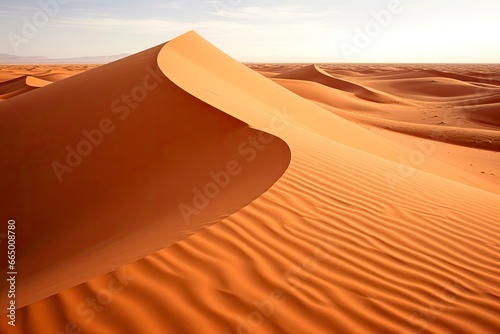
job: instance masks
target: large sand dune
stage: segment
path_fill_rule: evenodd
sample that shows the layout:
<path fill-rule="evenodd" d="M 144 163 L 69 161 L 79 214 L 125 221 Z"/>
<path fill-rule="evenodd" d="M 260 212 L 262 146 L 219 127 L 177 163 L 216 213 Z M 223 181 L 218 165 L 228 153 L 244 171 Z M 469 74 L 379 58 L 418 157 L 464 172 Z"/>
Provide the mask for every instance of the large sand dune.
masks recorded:
<path fill-rule="evenodd" d="M 190 96 L 166 79 L 156 66 L 156 56 L 161 46 L 126 59 L 70 78 L 26 94 L 22 98 L 5 100 L 0 107 L 2 154 L 2 172 L 10 177 L 2 179 L 2 188 L 11 195 L 2 202 L 3 209 L 21 222 L 18 229 L 19 257 L 30 261 L 20 261 L 18 267 L 24 274 L 18 281 L 19 288 L 18 303 L 23 306 L 153 253 L 236 211 L 257 197 L 281 176 L 289 163 L 289 149 L 283 141 L 270 139 L 262 133 Z M 266 148 L 253 157 L 254 143 L 259 144 L 262 137 L 266 140 Z M 78 272 L 66 264 L 69 260 L 79 264 Z M 218 196 L 206 205 L 206 197 L 219 192 Z M 238 174 L 227 181 L 227 173 Z M 215 181 L 216 187 L 203 188 Z M 186 203 L 186 208 L 179 209 L 180 203 Z"/>
<path fill-rule="evenodd" d="M 57 82 L 0 101 L 1 150 L 2 188 L 9 194 L 0 207 L 4 220 L 15 217 L 18 225 L 19 290 L 16 328 L 0 323 L 5 333 L 361 333 L 497 333 L 500 326 L 500 195 L 499 115 L 494 111 L 499 85 L 474 67 L 452 73 L 449 68 L 423 69 L 368 65 L 364 67 L 343 66 L 252 65 L 253 70 L 231 59 L 192 31 L 155 48 L 68 78 L 37 79 Z M 77 149 L 86 138 L 100 143 L 70 171 L 59 175 L 53 169 L 53 161 L 65 162 L 68 147 Z M 0 82 L 6 93 L 24 88 Z M 101 130 L 101 136 L 87 138 L 88 130 Z"/>

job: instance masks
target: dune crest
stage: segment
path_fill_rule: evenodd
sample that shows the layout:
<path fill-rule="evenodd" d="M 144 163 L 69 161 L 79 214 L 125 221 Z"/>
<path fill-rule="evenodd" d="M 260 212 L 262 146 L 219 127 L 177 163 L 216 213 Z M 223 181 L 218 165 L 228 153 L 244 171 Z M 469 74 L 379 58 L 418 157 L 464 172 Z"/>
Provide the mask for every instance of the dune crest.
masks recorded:
<path fill-rule="evenodd" d="M 232 214 L 265 192 L 286 171 L 290 158 L 289 148 L 282 140 L 258 130 L 191 97 L 169 81 L 158 68 L 156 57 L 162 45 L 144 52 L 4 101 L 0 105 L 0 155 L 2 172 L 1 189 L 12 194 L 1 203 L 2 214 L 18 220 L 18 243 L 19 271 L 17 305 L 21 307 L 87 281 L 162 249 Z M 15 79 L 12 84 L 41 86 L 46 83 L 39 79 Z M 2 285 L 1 301 L 3 306 L 6 300 L 6 287 Z"/>
<path fill-rule="evenodd" d="M 136 224 L 122 226 L 125 243 L 112 254 L 125 261 L 127 252 L 143 251 L 142 258 L 74 287 L 18 309 L 19 326 L 8 333 L 61 332 L 68 324 L 84 333 L 284 333 L 441 333 L 446 332 L 493 333 L 499 328 L 500 264 L 500 195 L 489 190 L 494 182 L 434 157 L 449 147 L 424 140 L 408 146 L 400 133 L 389 135 L 353 123 L 318 103 L 296 94 L 230 58 L 194 32 L 189 32 L 164 45 L 26 94 L 33 101 L 46 100 L 51 92 L 72 90 L 99 77 L 101 85 L 82 113 L 55 113 L 61 123 L 92 124 L 102 113 L 96 100 L 109 98 L 131 90 L 145 67 L 159 65 L 164 83 L 134 111 L 133 122 L 116 129 L 116 136 L 90 165 L 103 161 L 115 162 L 118 169 L 133 156 L 139 174 L 124 173 L 114 184 L 104 181 L 109 189 L 137 195 L 133 198 L 117 197 L 104 202 L 107 208 L 118 208 L 105 217 L 131 220 L 129 207 L 139 204 Z M 228 161 L 237 157 L 240 145 L 247 150 L 250 136 L 266 148 L 255 153 L 255 164 L 242 179 L 213 199 L 220 207 L 198 217 L 201 225 L 222 221 L 152 254 L 145 252 L 143 243 L 167 239 L 180 230 L 166 231 L 156 221 L 172 202 L 188 199 L 193 188 L 207 181 L 207 171 L 227 168 Z M 340 84 L 311 66 L 303 79 L 310 95 L 322 84 L 328 92 L 337 91 L 326 83 Z M 9 108 L 27 103 L 22 96 L 0 104 L 0 123 L 12 115 Z M 495 163 L 496 151 L 467 154 L 477 164 L 486 156 Z M 109 297 L 110 283 L 126 276 L 123 288 Z M 107 257 L 93 250 L 85 253 L 102 266 Z M 175 195 L 155 185 L 159 182 L 164 186 L 177 182 Z M 73 226 L 93 223 L 87 212 Z M 36 111 L 20 107 L 29 120 Z M 53 270 L 46 277 L 69 277 Z M 170 149 L 167 161 L 161 155 L 164 148 Z M 66 240 L 79 240 L 67 230 Z M 176 215 L 170 215 L 167 225 L 172 227 Z M 140 201 L 144 198 L 157 200 L 152 205 Z M 95 241 L 95 236 L 85 234 L 83 240 Z M 105 246 L 115 245 L 115 240 L 103 240 Z M 72 187 L 68 189 L 67 195 L 78 196 Z M 184 137 L 180 126 L 191 129 Z M 144 236 L 133 242 L 125 237 Z M 121 72 L 120 86 L 113 82 Z M 68 131 L 65 140 L 78 131 Z M 87 301 L 98 300 L 97 308 Z M 165 110 L 165 106 L 175 106 L 174 111 Z M 22 147 L 32 154 L 34 147 Z M 151 183 L 140 182 L 146 176 Z"/>

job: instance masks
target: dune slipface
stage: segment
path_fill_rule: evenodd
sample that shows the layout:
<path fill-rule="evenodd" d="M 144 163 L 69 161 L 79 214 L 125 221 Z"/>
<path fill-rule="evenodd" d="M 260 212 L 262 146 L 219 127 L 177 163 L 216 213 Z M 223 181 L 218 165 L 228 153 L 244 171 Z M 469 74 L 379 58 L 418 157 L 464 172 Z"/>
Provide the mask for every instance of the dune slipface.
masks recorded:
<path fill-rule="evenodd" d="M 0 83 L 0 100 L 7 99 L 30 91 L 40 87 L 44 87 L 52 82 L 30 76 L 23 76 L 21 77 L 6 81 Z"/>
<path fill-rule="evenodd" d="M 94 333 L 495 333 L 499 327 L 500 266 L 499 243 L 500 199 L 494 178 L 461 166 L 465 163 L 498 170 L 499 152 L 455 145 L 458 141 L 420 139 L 409 135 L 430 125 L 409 115 L 412 107 L 422 102 L 416 96 L 427 91 L 418 80 L 410 85 L 415 95 L 388 89 L 394 78 L 371 68 L 359 73 L 347 68 L 342 75 L 356 77 L 356 83 L 329 75 L 315 66 L 286 74 L 282 65 L 276 70 L 284 74 L 271 80 L 234 61 L 192 31 L 156 48 L 10 99 L 0 105 L 1 124 L 9 122 L 11 131 L 3 130 L 2 147 L 14 146 L 15 151 L 1 150 L 12 161 L 3 168 L 15 175 L 26 172 L 25 165 L 39 173 L 33 180 L 58 192 L 38 195 L 58 197 L 66 204 L 53 224 L 47 220 L 55 208 L 41 208 L 37 214 L 62 231 L 53 237 L 35 222 L 24 232 L 30 242 L 43 235 L 39 248 L 45 256 L 29 255 L 51 265 L 34 270 L 36 280 L 25 282 L 25 306 L 18 310 L 18 327 L 1 329 L 14 333 L 77 332 Z M 52 171 L 41 168 L 53 162 L 43 157 L 63 160 L 66 142 L 77 143 L 82 129 L 112 112 L 114 100 L 123 92 L 133 94 L 134 84 L 147 73 L 163 81 L 125 118 L 88 158 L 88 168 L 75 168 L 59 185 Z M 229 173 L 228 163 L 236 159 L 243 171 L 202 210 L 196 208 L 193 191 L 214 180 L 212 171 Z M 54 130 L 38 139 L 46 152 L 37 156 L 35 143 L 19 144 L 23 133 L 35 133 L 42 125 Z M 429 103 L 438 103 L 448 95 L 449 80 L 464 80 L 470 76 L 451 78 L 438 83 L 445 93 L 435 92 Z M 202 212 L 189 215 L 192 225 L 183 225 L 179 202 Z M 87 82 L 86 100 L 72 112 L 63 109 L 82 96 L 82 84 Z M 383 111 L 396 101 L 404 102 L 392 121 Z M 59 109 L 42 109 L 52 114 L 48 123 L 38 109 L 66 101 Z M 358 115 L 359 106 L 379 105 L 375 113 Z M 465 122 L 454 125 L 460 136 L 472 131 Z M 377 129 L 367 129 L 368 119 L 379 114 Z M 412 77 L 413 70 L 393 69 L 397 76 Z M 8 190 L 25 194 L 28 188 L 16 191 L 14 182 L 3 181 Z M 416 125 L 410 129 L 396 128 L 389 121 Z M 465 85 L 454 100 L 469 96 L 469 86 Z M 497 91 L 491 87 L 479 92 L 481 99 Z M 67 253 L 61 254 L 63 240 L 71 240 Z M 490 123 L 477 129 L 497 133 Z M 125 115 L 124 105 L 119 103 L 116 117 Z M 24 209 L 36 200 L 46 201 L 37 197 L 24 201 Z M 6 207 L 22 207 L 13 198 Z M 329 105 L 338 95 L 343 105 Z M 267 75 L 274 74 L 272 66 L 263 68 Z M 90 233 L 83 226 L 104 229 Z M 358 92 L 378 98 L 365 100 Z M 48 280 L 63 282 L 55 286 L 47 284 Z M 364 118 L 365 128 L 354 124 Z"/>
<path fill-rule="evenodd" d="M 191 97 L 169 81 L 158 67 L 156 58 L 161 46 L 6 101 L 0 105 L 2 175 L 10 175 L 2 180 L 1 188 L 10 195 L 2 201 L 2 214 L 18 220 L 18 244 L 19 270 L 23 275 L 19 277 L 17 303 L 21 307 L 134 261 L 183 239 L 200 229 L 221 220 L 256 198 L 281 176 L 289 162 L 289 149 L 280 139 L 250 128 L 245 124 Z"/>

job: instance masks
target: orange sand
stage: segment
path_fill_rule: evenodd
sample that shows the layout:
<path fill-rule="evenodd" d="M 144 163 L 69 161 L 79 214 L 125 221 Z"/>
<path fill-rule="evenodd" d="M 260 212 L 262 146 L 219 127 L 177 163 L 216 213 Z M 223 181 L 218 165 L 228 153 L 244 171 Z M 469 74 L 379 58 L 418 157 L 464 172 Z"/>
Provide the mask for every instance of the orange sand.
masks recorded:
<path fill-rule="evenodd" d="M 496 333 L 500 327 L 500 178 L 500 114 L 500 67 L 464 65 L 353 65 L 239 64 L 192 31 L 168 43 L 95 69 L 2 67 L 0 87 L 0 139 L 4 197 L 0 210 L 3 220 L 17 219 L 18 293 L 17 327 L 0 322 L 1 333 L 440 333 Z M 93 133 L 96 143 L 72 170 L 57 176 L 53 161 L 64 163 L 68 149 L 84 148 L 85 133 Z M 206 201 L 195 202 L 201 188 L 217 193 Z M 6 290 L 2 284 L 0 299 L 6 306 Z"/>

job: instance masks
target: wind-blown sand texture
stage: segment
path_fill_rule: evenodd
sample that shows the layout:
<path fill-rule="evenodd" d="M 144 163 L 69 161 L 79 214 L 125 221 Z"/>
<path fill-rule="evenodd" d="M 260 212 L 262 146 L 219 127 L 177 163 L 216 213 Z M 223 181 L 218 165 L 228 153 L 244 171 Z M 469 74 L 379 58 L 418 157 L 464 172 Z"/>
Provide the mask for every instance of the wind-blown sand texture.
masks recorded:
<path fill-rule="evenodd" d="M 0 89 L 0 157 L 2 164 L 2 220 L 16 218 L 19 267 L 16 328 L 1 322 L 1 333 L 435 333 L 498 333 L 500 326 L 500 111 L 500 66 L 489 65 L 356 65 L 240 64 L 191 31 L 163 45 L 97 68 L 2 67 Z M 53 162 L 65 163 L 68 149 L 91 151 L 58 177 Z M 90 149 L 82 144 L 83 139 L 96 142 Z M 6 303 L 6 292 L 2 284 L 2 309 Z"/>

